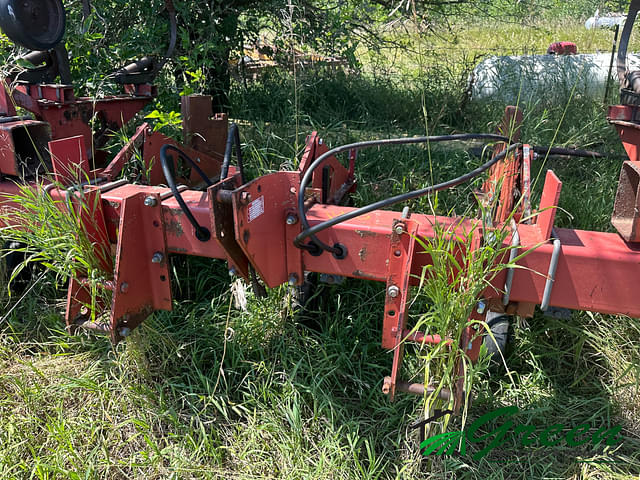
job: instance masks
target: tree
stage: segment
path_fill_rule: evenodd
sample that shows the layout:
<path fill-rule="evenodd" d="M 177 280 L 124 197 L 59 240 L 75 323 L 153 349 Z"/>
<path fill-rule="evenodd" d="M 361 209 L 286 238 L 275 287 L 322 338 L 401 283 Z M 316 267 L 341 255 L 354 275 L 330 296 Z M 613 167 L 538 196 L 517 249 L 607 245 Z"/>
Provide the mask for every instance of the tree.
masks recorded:
<path fill-rule="evenodd" d="M 229 61 L 231 52 L 241 52 L 244 43 L 255 41 L 263 30 L 271 31 L 277 56 L 288 57 L 293 44 L 310 48 L 317 52 L 343 56 L 356 63 L 355 50 L 362 41 L 375 48 L 385 43 L 378 28 L 383 24 L 407 18 L 416 20 L 427 29 L 454 14 L 465 12 L 504 12 L 508 6 L 511 10 L 552 3 L 556 0 L 519 1 L 515 0 L 333 0 L 322 2 L 315 0 L 208 0 L 199 1 L 179 0 L 153 0 L 134 2 L 127 0 L 89 0 L 82 1 L 69 4 L 67 46 L 73 56 L 72 71 L 78 79 L 90 86 L 100 85 L 105 73 L 144 55 L 163 55 L 169 40 L 168 3 L 175 8 L 178 26 L 176 50 L 164 69 L 162 81 L 181 92 L 191 83 L 198 83 L 201 91 L 213 95 L 214 111 L 228 110 L 230 81 Z"/>

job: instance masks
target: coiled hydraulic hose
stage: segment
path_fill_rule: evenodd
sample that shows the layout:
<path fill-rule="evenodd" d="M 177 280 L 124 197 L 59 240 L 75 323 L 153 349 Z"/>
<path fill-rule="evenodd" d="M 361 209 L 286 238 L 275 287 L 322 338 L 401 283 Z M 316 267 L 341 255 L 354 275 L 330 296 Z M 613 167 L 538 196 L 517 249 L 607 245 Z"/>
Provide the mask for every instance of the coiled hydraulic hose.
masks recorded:
<path fill-rule="evenodd" d="M 313 172 L 329 157 L 344 151 L 384 145 L 395 145 L 464 140 L 492 140 L 504 142 L 509 142 L 508 138 L 500 135 L 492 134 L 460 134 L 452 135 L 386 139 L 360 142 L 337 147 L 328 151 L 316 159 L 305 173 L 300 185 L 298 196 L 298 213 L 304 230 L 294 239 L 294 246 L 316 252 L 318 248 L 342 257 L 345 253 L 338 247 L 329 246 L 318 239 L 316 234 L 328 228 L 375 210 L 430 194 L 437 191 L 453 187 L 472 179 L 481 174 L 512 151 L 522 144 L 514 144 L 481 166 L 466 174 L 448 181 L 421 189 L 394 196 L 354 210 L 311 227 L 308 222 L 304 207 L 304 193 L 312 178 Z M 302 244 L 308 238 L 312 239 L 310 243 Z"/>

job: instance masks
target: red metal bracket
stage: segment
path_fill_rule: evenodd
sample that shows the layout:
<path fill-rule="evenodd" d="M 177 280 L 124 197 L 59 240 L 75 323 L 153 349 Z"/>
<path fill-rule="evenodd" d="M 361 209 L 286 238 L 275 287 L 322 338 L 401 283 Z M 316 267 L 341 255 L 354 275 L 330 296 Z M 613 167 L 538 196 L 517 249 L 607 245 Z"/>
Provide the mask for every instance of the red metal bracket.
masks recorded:
<path fill-rule="evenodd" d="M 290 274 L 296 273 L 299 277 L 291 284 L 299 284 L 303 281 L 300 268 L 293 272 L 288 272 L 288 262 L 283 260 L 292 246 L 286 245 L 286 213 L 295 210 L 299 183 L 299 172 L 286 172 L 282 171 L 263 176 L 244 185 L 233 192 L 233 205 L 236 240 L 258 273 L 268 287 L 275 287 L 289 281 Z"/>
<path fill-rule="evenodd" d="M 161 202 L 158 194 L 142 191 L 131 193 L 122 199 L 113 280 L 107 281 L 106 289 L 112 291 L 109 318 L 108 323 L 90 322 L 82 312 L 89 305 L 91 298 L 87 279 L 74 279 L 70 282 L 67 300 L 66 322 L 69 329 L 73 332 L 79 326 L 109 334 L 114 344 L 125 337 L 155 310 L 171 310 L 171 294 L 168 264 L 168 254 L 166 246 Z M 101 202 L 96 202 L 101 207 L 93 212 L 90 218 L 90 223 L 83 221 L 83 225 L 98 225 L 94 229 L 96 233 L 89 234 L 90 238 L 102 238 L 101 244 L 106 236 L 106 228 L 102 214 Z M 84 193 L 84 205 L 95 203 L 86 197 L 99 199 L 99 193 L 95 190 Z M 99 309 L 107 308 L 101 298 L 97 298 Z M 106 272 L 111 270 L 105 267 Z"/>
<path fill-rule="evenodd" d="M 122 203 L 116 257 L 116 261 L 110 323 L 112 341 L 117 342 L 126 336 L 155 310 L 171 310 L 172 300 L 168 264 L 168 260 L 161 203 L 158 194 L 141 192 L 124 198 Z"/>
<path fill-rule="evenodd" d="M 95 256 L 99 259 L 103 272 L 113 272 L 113 260 L 110 255 L 111 250 L 100 193 L 96 189 L 83 191 L 78 197 L 75 193 L 69 197 L 69 205 L 78 219 L 79 224 L 87 237 L 92 243 Z M 91 292 L 84 276 L 87 272 L 76 272 L 77 278 L 72 278 L 69 283 L 65 317 L 67 327 L 72 334 L 82 316 L 83 308 L 87 308 L 91 302 Z M 95 301 L 99 302 L 96 309 L 100 311 L 106 307 L 102 301 L 103 296 L 98 296 Z M 104 288 L 112 290 L 112 284 L 107 284 Z"/>
<path fill-rule="evenodd" d="M 389 394 L 389 399 L 393 402 L 404 351 L 403 336 L 407 321 L 407 301 L 409 297 L 409 285 L 411 274 L 411 268 L 414 255 L 418 228 L 417 223 L 408 219 L 398 219 L 393 222 L 388 261 L 388 272 L 386 286 L 386 295 L 383 328 L 382 348 L 394 348 L 394 354 L 390 380 L 384 384 L 383 392 Z"/>
<path fill-rule="evenodd" d="M 611 222 L 621 236 L 628 242 L 640 242 L 640 162 L 625 161 L 622 165 L 616 194 Z"/>
<path fill-rule="evenodd" d="M 51 154 L 51 160 L 56 181 L 63 185 L 68 185 L 80 183 L 89 179 L 90 171 L 89 164 L 86 153 L 86 149 L 83 136 L 80 135 L 49 142 L 49 147 Z"/>
<path fill-rule="evenodd" d="M 241 184 L 240 174 L 237 173 L 208 188 L 208 195 L 211 212 L 211 217 L 212 235 L 217 241 L 223 249 L 227 258 L 229 269 L 247 280 L 249 279 L 249 261 L 236 239 L 233 206 L 229 198 L 225 200 L 218 198 L 218 192 L 229 192 L 238 188 Z"/>
<path fill-rule="evenodd" d="M 537 217 L 536 222 L 543 240 L 549 240 L 554 224 L 556 212 L 562 187 L 562 183 L 552 170 L 548 170 L 546 174 L 545 181 L 539 207 L 539 214 Z"/>
<path fill-rule="evenodd" d="M 328 176 L 328 193 L 330 194 L 326 200 L 326 203 L 333 204 L 337 204 L 344 195 L 355 188 L 355 180 L 349 170 L 342 165 L 335 156 L 331 156 L 323 162 L 323 168 L 319 168 L 315 170 L 310 187 L 317 189 L 322 189 L 323 185 L 323 172 L 325 168 Z M 299 166 L 299 176 L 301 179 L 314 160 L 330 150 L 315 131 L 307 138 L 305 150 Z M 352 153 L 350 161 L 355 162 L 355 157 Z"/>
<path fill-rule="evenodd" d="M 0 170 L 2 174 L 22 177 L 29 176 L 38 171 L 43 172 L 51 168 L 50 161 L 50 155 L 47 149 L 48 144 L 51 139 L 50 126 L 44 122 L 29 120 L 21 120 L 0 124 Z"/>
<path fill-rule="evenodd" d="M 181 106 L 182 120 L 184 144 L 211 157 L 222 160 L 225 151 L 228 129 L 228 121 L 227 114 L 223 113 L 212 114 L 212 105 L 211 96 L 205 95 L 191 95 L 181 97 Z"/>

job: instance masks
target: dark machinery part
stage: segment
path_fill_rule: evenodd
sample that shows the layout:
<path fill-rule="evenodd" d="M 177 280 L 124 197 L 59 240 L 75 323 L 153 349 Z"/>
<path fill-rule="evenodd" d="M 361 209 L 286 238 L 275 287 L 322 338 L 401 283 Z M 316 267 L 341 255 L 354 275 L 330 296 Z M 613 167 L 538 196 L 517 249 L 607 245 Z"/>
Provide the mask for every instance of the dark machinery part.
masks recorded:
<path fill-rule="evenodd" d="M 640 71 L 629 71 L 627 67 L 627 51 L 631 34 L 636 18 L 637 14 L 640 9 L 640 0 L 632 0 L 629 9 L 626 21 L 624 25 L 619 45 L 617 60 L 617 71 L 621 89 L 621 103 L 627 104 L 640 105 Z"/>
<path fill-rule="evenodd" d="M 227 178 L 233 149 L 235 145 L 237 163 L 237 167 L 239 172 L 242 183 L 245 184 L 247 181 L 244 170 L 243 160 L 238 125 L 235 123 L 231 123 L 228 132 L 224 156 L 221 171 L 220 181 Z"/>
<path fill-rule="evenodd" d="M 4 243 L 3 248 L 4 265 L 5 271 L 3 273 L 7 281 L 11 279 L 9 286 L 12 292 L 20 294 L 26 290 L 31 283 L 33 278 L 34 268 L 33 264 L 24 265 L 27 260 L 26 245 L 15 241 L 9 241 Z"/>
<path fill-rule="evenodd" d="M 36 68 L 27 70 L 18 74 L 15 79 L 30 83 L 54 83 L 56 77 L 60 74 L 60 83 L 71 84 L 67 50 L 60 44 L 65 31 L 65 11 L 61 0 L 0 0 L 0 27 L 13 42 L 31 50 L 23 59 L 33 64 Z M 169 14 L 170 30 L 170 39 L 168 48 L 164 56 L 160 58 L 146 56 L 119 69 L 113 76 L 116 83 L 137 85 L 151 83 L 173 53 L 177 38 L 177 23 L 175 9 L 171 0 L 165 0 L 165 8 Z M 87 15 L 87 6 L 85 2 L 84 9 Z"/>
<path fill-rule="evenodd" d="M 178 189 L 175 180 L 175 163 L 172 157 L 167 155 L 167 150 L 174 150 L 179 156 L 179 157 L 191 165 L 199 174 L 208 186 L 213 186 L 212 182 L 194 161 L 180 149 L 170 144 L 164 144 L 160 150 L 160 158 L 163 172 L 167 183 L 185 216 L 195 229 L 195 235 L 198 240 L 202 242 L 206 242 L 210 240 L 211 236 L 211 232 L 205 227 L 200 225 L 191 212 Z"/>
<path fill-rule="evenodd" d="M 483 342 L 491 358 L 492 363 L 502 365 L 504 356 L 506 358 L 506 349 L 508 342 L 509 325 L 512 317 L 508 315 L 489 311 L 486 315 L 486 322 L 492 334 L 485 333 Z"/>
<path fill-rule="evenodd" d="M 165 8 L 169 15 L 170 29 L 170 39 L 168 47 L 164 57 L 158 58 L 150 56 L 146 56 L 119 69 L 114 75 L 114 82 L 122 84 L 137 84 L 151 83 L 174 52 L 177 39 L 177 22 L 175 9 L 172 0 L 165 0 Z"/>
<path fill-rule="evenodd" d="M 61 0 L 0 0 L 0 27 L 13 42 L 29 49 L 38 51 L 52 49 L 61 41 L 65 31 L 65 11 Z"/>
<path fill-rule="evenodd" d="M 45 83 L 55 83 L 56 77 L 60 76 L 60 82 L 66 85 L 71 84 L 72 80 L 69 65 L 68 53 L 64 45 L 58 45 L 54 48 L 47 51 L 33 51 L 21 58 L 21 59 L 30 63 L 36 67 L 22 70 L 14 77 L 15 80 L 32 84 Z"/>

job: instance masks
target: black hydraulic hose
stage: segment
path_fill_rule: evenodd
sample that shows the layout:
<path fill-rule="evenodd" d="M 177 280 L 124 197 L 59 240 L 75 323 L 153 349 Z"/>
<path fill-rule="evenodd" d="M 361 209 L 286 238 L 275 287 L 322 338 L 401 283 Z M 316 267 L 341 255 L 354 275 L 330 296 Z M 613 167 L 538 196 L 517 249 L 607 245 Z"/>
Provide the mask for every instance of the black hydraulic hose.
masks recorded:
<path fill-rule="evenodd" d="M 160 159 L 163 172 L 168 186 L 184 214 L 195 230 L 195 235 L 197 239 L 203 242 L 210 240 L 211 234 L 207 228 L 200 225 L 192 214 L 177 187 L 175 183 L 175 165 L 172 157 L 167 154 L 167 150 L 176 150 L 180 156 L 190 161 L 189 157 L 173 145 L 165 144 L 160 148 Z M 194 163 L 192 163 L 210 186 L 211 182 L 204 174 Z"/>
<path fill-rule="evenodd" d="M 209 187 L 215 184 L 210 180 L 205 172 L 200 168 L 198 164 L 191 159 L 186 153 L 177 147 L 170 144 L 166 144 L 161 147 L 160 153 L 162 157 L 164 151 L 165 156 L 167 150 L 172 150 L 178 153 L 179 157 L 181 158 L 192 166 L 198 174 Z"/>
<path fill-rule="evenodd" d="M 485 171 L 498 161 L 505 157 L 507 153 L 521 145 L 519 144 L 510 145 L 506 150 L 495 156 L 480 167 L 464 175 L 443 183 L 388 198 L 339 216 L 311 227 L 308 222 L 304 207 L 304 193 L 311 180 L 314 170 L 328 158 L 338 153 L 348 150 L 385 145 L 412 144 L 418 143 L 484 139 L 508 142 L 508 138 L 500 135 L 490 134 L 460 134 L 452 135 L 425 137 L 400 138 L 359 142 L 334 148 L 317 158 L 305 173 L 300 185 L 298 196 L 298 213 L 304 230 L 294 239 L 294 245 L 299 248 L 314 249 L 320 248 L 339 256 L 344 253 L 340 248 L 332 247 L 322 242 L 316 237 L 316 233 L 343 222 L 381 208 L 420 197 L 441 190 L 450 188 L 473 178 Z M 303 245 L 302 241 L 311 237 L 312 245 Z"/>
<path fill-rule="evenodd" d="M 617 61 L 617 70 L 619 81 L 621 88 L 632 88 L 632 85 L 628 85 L 627 73 L 627 51 L 633 27 L 637 14 L 640 9 L 640 0 L 632 0 L 629 9 L 622 33 L 618 48 Z"/>
<path fill-rule="evenodd" d="M 590 158 L 604 158 L 607 156 L 599 152 L 591 151 L 590 150 L 572 149 L 561 147 L 533 146 L 532 148 L 534 152 L 545 155 L 553 155 L 568 156 Z"/>
<path fill-rule="evenodd" d="M 244 172 L 243 163 L 240 140 L 239 131 L 238 127 L 236 123 L 232 123 L 229 128 L 221 172 L 220 181 L 224 180 L 228 176 L 228 172 L 230 164 L 233 146 L 235 146 L 237 161 L 237 165 L 240 173 L 242 184 L 246 184 L 246 180 Z"/>

